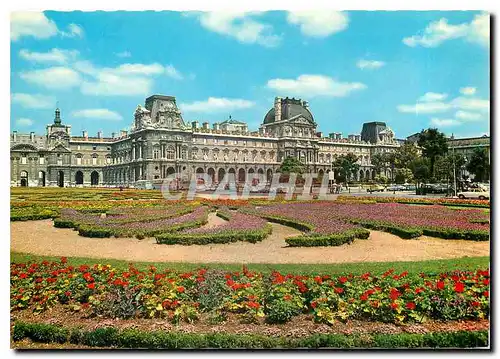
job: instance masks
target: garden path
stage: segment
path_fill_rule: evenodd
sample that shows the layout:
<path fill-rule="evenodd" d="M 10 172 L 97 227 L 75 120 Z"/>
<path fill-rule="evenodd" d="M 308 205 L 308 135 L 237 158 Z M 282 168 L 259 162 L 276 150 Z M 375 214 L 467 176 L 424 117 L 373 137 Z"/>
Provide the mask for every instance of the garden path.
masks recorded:
<path fill-rule="evenodd" d="M 296 229 L 272 223 L 273 232 L 266 240 L 255 244 L 244 242 L 225 244 L 183 246 L 179 245 L 158 245 L 152 238 L 141 240 L 130 238 L 87 238 L 79 236 L 77 232 L 71 229 L 60 229 L 54 227 L 51 220 L 11 222 L 11 251 L 40 255 L 100 258 L 140 261 L 173 262 L 177 261 L 190 262 L 259 263 L 337 263 L 360 262 L 409 261 L 454 258 L 468 256 L 489 256 L 490 243 L 442 239 L 423 237 L 417 240 L 405 240 L 388 233 L 372 231 L 369 240 L 356 240 L 351 244 L 338 247 L 305 247 L 287 248 L 283 238 L 301 234 Z M 215 216 L 211 221 L 223 220 Z"/>

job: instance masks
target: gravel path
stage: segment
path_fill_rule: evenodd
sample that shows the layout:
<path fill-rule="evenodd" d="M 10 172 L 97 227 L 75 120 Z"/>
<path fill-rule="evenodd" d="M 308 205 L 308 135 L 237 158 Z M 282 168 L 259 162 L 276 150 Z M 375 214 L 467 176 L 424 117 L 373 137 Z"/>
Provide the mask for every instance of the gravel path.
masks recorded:
<path fill-rule="evenodd" d="M 490 242 L 482 242 L 446 240 L 427 237 L 422 237 L 417 240 L 405 240 L 388 233 L 372 231 L 369 240 L 357 240 L 350 245 L 334 247 L 287 248 L 283 238 L 300 234 L 298 230 L 272 223 L 273 233 L 265 240 L 256 244 L 244 242 L 225 244 L 183 246 L 179 245 L 159 245 L 152 239 L 139 240 L 128 238 L 87 238 L 79 236 L 77 232 L 70 229 L 54 228 L 50 219 L 41 221 L 11 222 L 11 251 L 52 256 L 84 257 L 117 259 L 130 261 L 185 262 L 263 263 L 336 263 L 359 262 L 410 261 L 433 259 L 442 259 L 469 256 L 489 256 Z M 212 215 L 208 225 L 213 226 L 222 223 L 220 218 Z"/>

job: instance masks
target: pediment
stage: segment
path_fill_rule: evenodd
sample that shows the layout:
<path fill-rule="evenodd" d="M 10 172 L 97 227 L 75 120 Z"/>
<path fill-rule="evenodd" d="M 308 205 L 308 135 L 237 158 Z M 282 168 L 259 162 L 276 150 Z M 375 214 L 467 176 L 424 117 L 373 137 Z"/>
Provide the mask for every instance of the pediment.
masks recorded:
<path fill-rule="evenodd" d="M 51 151 L 54 152 L 61 152 L 70 153 L 71 151 L 71 150 L 62 144 L 56 144 L 52 149 Z"/>
<path fill-rule="evenodd" d="M 35 146 L 31 144 L 25 143 L 21 143 L 23 144 L 15 144 L 15 145 L 11 147 L 11 151 L 24 151 L 29 152 L 38 151 L 38 148 Z"/>

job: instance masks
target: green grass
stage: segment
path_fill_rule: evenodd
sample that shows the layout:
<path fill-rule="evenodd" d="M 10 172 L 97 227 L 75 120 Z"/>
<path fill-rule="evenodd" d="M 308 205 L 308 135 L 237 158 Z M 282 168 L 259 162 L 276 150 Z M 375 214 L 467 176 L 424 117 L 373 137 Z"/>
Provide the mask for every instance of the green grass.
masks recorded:
<path fill-rule="evenodd" d="M 249 270 L 269 273 L 275 270 L 283 273 L 304 274 L 310 275 L 317 274 L 330 274 L 335 275 L 345 273 L 361 274 L 366 272 L 370 272 L 374 274 L 380 274 L 392 268 L 397 272 L 407 271 L 411 273 L 432 273 L 448 271 L 456 269 L 467 270 L 472 270 L 480 268 L 489 268 L 490 256 L 482 257 L 466 257 L 453 259 L 406 262 L 370 262 L 348 263 L 324 264 L 245 264 Z M 242 269 L 243 264 L 233 263 L 196 263 L 174 262 L 136 262 L 108 259 L 102 259 L 75 257 L 68 257 L 68 262 L 70 265 L 77 266 L 84 264 L 91 265 L 99 263 L 104 264 L 109 264 L 118 269 L 127 269 L 129 264 L 132 263 L 139 269 L 147 269 L 151 264 L 160 270 L 171 269 L 181 272 L 185 272 L 201 268 L 215 268 L 228 271 L 238 271 Z M 18 263 L 30 261 L 59 261 L 61 257 L 40 256 L 11 252 L 11 263 Z"/>

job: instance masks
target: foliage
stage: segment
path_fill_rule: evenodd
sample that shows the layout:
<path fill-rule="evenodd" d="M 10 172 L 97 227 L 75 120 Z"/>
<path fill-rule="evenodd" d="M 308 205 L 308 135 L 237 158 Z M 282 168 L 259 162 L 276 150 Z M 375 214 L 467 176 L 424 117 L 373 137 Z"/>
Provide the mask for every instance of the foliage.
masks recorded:
<path fill-rule="evenodd" d="M 332 165 L 335 169 L 340 175 L 343 180 L 348 180 L 359 171 L 360 165 L 357 163 L 359 159 L 356 155 L 350 152 L 350 153 L 340 155 L 335 158 Z"/>
<path fill-rule="evenodd" d="M 395 167 L 398 169 L 410 169 L 411 163 L 415 161 L 419 156 L 418 150 L 415 144 L 410 142 L 406 142 L 396 149 L 395 154 Z"/>
<path fill-rule="evenodd" d="M 395 169 L 394 179 L 397 184 L 409 183 L 413 182 L 414 179 L 412 171 L 408 168 L 404 167 L 406 168 L 399 168 Z"/>
<path fill-rule="evenodd" d="M 447 153 L 448 149 L 447 141 L 445 135 L 435 128 L 429 128 L 420 132 L 417 143 L 418 143 L 418 146 L 422 148 L 422 155 L 429 159 L 429 172 L 432 177 L 434 174 L 434 167 L 435 161 L 438 156 L 443 156 Z"/>
<path fill-rule="evenodd" d="M 490 163 L 488 150 L 484 148 L 485 149 L 476 148 L 466 166 L 467 170 L 475 176 L 474 180 L 478 182 L 483 182 L 481 181 L 489 180 L 490 174 Z"/>
<path fill-rule="evenodd" d="M 440 332 L 420 334 L 411 334 L 407 333 L 395 334 L 348 335 L 344 334 L 315 334 L 305 337 L 298 338 L 284 337 L 273 337 L 256 334 L 240 334 L 218 333 L 203 334 L 157 331 L 148 332 L 135 329 L 117 330 L 113 328 L 100 328 L 88 331 L 48 324 L 16 322 L 13 329 L 13 341 L 19 341 L 27 338 L 39 343 L 67 343 L 97 347 L 105 347 L 139 349 L 181 349 L 194 348 L 198 349 L 209 348 L 227 349 L 314 348 L 382 348 L 386 349 L 411 348 L 473 348 L 488 347 L 489 343 L 488 331 L 470 331 Z"/>
<path fill-rule="evenodd" d="M 289 174 L 293 173 L 298 174 L 302 174 L 304 171 L 304 164 L 298 159 L 294 157 L 286 157 L 281 164 L 278 171 L 281 173 L 285 174 Z"/>

